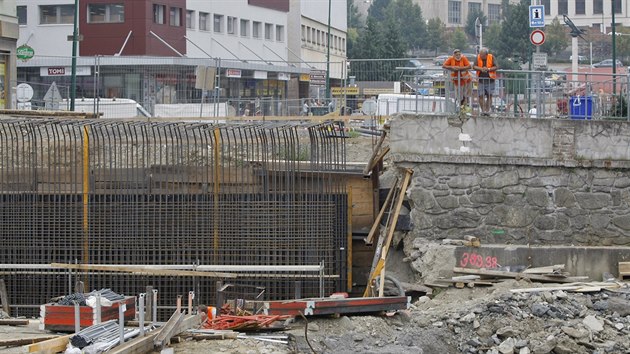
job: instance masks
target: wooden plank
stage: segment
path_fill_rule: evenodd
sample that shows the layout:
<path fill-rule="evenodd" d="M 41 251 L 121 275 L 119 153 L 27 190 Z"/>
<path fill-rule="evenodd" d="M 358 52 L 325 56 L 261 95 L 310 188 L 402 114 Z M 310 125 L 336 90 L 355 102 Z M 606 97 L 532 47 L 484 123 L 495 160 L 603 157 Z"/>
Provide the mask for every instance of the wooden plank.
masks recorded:
<path fill-rule="evenodd" d="M 45 337 L 24 338 L 18 339 L 14 339 L 0 340 L 0 347 L 4 347 L 21 346 L 33 344 L 48 340 L 54 339 L 58 337 L 59 336 L 47 336 Z"/>
<path fill-rule="evenodd" d="M 123 345 L 112 348 L 107 354 L 145 354 L 153 350 L 154 346 L 154 340 L 162 329 L 162 328 L 150 333 L 144 337 L 140 337 L 124 343 Z M 194 315 L 185 317 L 177 327 L 177 328 L 173 333 L 178 334 L 194 327 L 198 327 L 201 323 L 201 316 L 197 315 Z"/>
<path fill-rule="evenodd" d="M 185 313 L 176 310 L 170 318 L 163 327 L 159 334 L 155 337 L 154 342 L 154 348 L 160 350 L 164 347 L 164 345 L 168 344 L 172 336 L 176 334 L 174 331 L 177 330 L 179 325 L 183 319 Z"/>
<path fill-rule="evenodd" d="M 6 285 L 4 279 L 0 279 L 0 302 L 2 305 L 2 309 L 6 314 L 10 316 L 10 310 L 7 291 L 6 289 Z"/>
<path fill-rule="evenodd" d="M 481 269 L 473 269 L 456 267 L 452 270 L 456 273 L 472 274 L 484 276 L 489 276 L 493 277 L 506 278 L 528 279 L 546 282 L 565 283 L 573 282 L 575 278 L 568 278 L 548 277 L 544 275 L 530 274 L 518 273 L 514 272 L 500 271 Z"/>
<path fill-rule="evenodd" d="M 379 228 L 381 220 L 385 212 L 388 208 L 391 201 L 394 193 L 397 188 L 398 178 L 396 179 L 393 186 L 390 190 L 383 205 L 372 226 L 365 240 L 366 245 L 371 245 L 373 241 L 374 237 L 376 233 Z"/>
<path fill-rule="evenodd" d="M 618 265 L 618 269 L 620 277 L 623 279 L 624 276 L 630 276 L 630 262 L 619 262 Z"/>
<path fill-rule="evenodd" d="M 387 134 L 388 133 L 384 130 L 383 130 L 379 139 L 368 161 L 368 162 L 363 171 L 363 175 L 367 176 L 368 175 L 369 175 L 372 170 L 374 166 L 374 161 L 378 161 L 376 159 L 380 151 L 382 144 L 383 144 Z"/>
<path fill-rule="evenodd" d="M 73 264 L 51 263 L 51 267 L 55 268 L 80 270 L 87 271 L 102 271 L 121 272 L 132 273 L 138 275 L 156 275 L 179 276 L 209 277 L 216 278 L 236 278 L 237 274 L 232 273 L 214 272 L 177 270 L 157 269 L 151 269 L 150 266 L 146 267 L 131 267 L 107 265 L 108 266 L 100 265 Z"/>
<path fill-rule="evenodd" d="M 29 324 L 29 320 L 23 319 L 0 319 L 0 325 L 13 326 L 25 326 Z"/>
<path fill-rule="evenodd" d="M 55 353 L 60 352 L 65 350 L 71 337 L 75 335 L 71 334 L 33 344 L 28 346 L 28 353 Z"/>
<path fill-rule="evenodd" d="M 529 268 L 523 271 L 523 273 L 528 274 L 541 274 L 559 272 L 564 270 L 566 265 L 562 264 L 557 264 L 559 265 L 545 266 L 543 267 Z"/>

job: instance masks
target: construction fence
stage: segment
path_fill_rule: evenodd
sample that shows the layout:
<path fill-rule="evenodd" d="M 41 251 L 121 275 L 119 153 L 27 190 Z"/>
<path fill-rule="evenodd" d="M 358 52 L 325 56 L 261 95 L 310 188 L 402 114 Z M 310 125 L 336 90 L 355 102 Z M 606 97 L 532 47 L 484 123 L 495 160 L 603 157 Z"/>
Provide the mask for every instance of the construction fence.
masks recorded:
<path fill-rule="evenodd" d="M 109 288 L 128 295 L 142 293 L 149 284 L 160 291 L 160 304 L 175 305 L 177 296 L 195 290 L 197 303 L 214 304 L 217 279 L 228 283 L 232 298 L 241 298 L 278 299 L 293 298 L 298 281 L 302 297 L 347 290 L 348 232 L 348 198 L 344 179 L 345 163 L 345 144 L 339 133 L 326 124 L 272 123 L 232 123 L 228 124 L 123 122 L 110 120 L 79 120 L 4 118 L 0 120 L 0 240 L 0 278 L 4 278 L 13 309 L 17 315 L 37 315 L 41 305 L 51 298 L 71 292 L 76 281 L 84 281 L 88 289 Z M 251 266 L 255 269 L 231 279 L 203 276 L 179 276 L 122 274 L 109 271 L 68 271 L 50 268 L 50 263 L 105 265 L 172 266 L 176 269 L 201 269 L 205 266 Z M 316 266 L 323 264 L 323 277 L 310 272 L 285 270 L 282 266 Z"/>
<path fill-rule="evenodd" d="M 99 113 L 106 118 L 160 117 L 165 118 L 212 119 L 222 118 L 243 119 L 253 116 L 369 116 L 388 116 L 399 112 L 419 114 L 447 114 L 459 112 L 458 93 L 450 74 L 427 58 L 379 59 L 362 59 L 339 62 L 247 63 L 218 59 L 106 57 L 82 58 L 77 68 L 75 111 Z M 625 68 L 619 68 L 615 75 L 610 68 L 580 67 L 578 72 L 556 71 L 500 70 L 495 84 L 491 106 L 492 114 L 499 117 L 519 117 L 585 119 L 628 119 L 630 115 L 626 107 L 629 98 L 628 75 Z M 18 67 L 18 81 L 10 84 L 15 88 L 18 109 L 70 110 L 70 57 L 38 57 L 37 61 Z M 478 84 L 475 72 L 471 70 L 472 86 L 468 103 L 472 114 L 479 113 Z M 24 96 L 24 85 L 28 85 L 34 94 L 27 101 Z M 330 89 L 327 94 L 327 81 Z"/>

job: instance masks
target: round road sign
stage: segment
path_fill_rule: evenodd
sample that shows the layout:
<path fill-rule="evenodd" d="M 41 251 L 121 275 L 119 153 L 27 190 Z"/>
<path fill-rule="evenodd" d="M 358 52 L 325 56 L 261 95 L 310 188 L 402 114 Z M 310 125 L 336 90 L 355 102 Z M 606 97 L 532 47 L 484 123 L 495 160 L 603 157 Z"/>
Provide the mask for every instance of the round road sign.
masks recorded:
<path fill-rule="evenodd" d="M 530 40 L 532 44 L 537 45 L 541 45 L 544 43 L 545 39 L 545 35 L 543 31 L 538 29 L 533 31 L 532 32 L 530 35 Z"/>
<path fill-rule="evenodd" d="M 34 92 L 33 88 L 29 85 L 25 83 L 21 83 L 16 86 L 16 98 L 18 102 L 27 102 L 31 100 L 33 96 Z"/>

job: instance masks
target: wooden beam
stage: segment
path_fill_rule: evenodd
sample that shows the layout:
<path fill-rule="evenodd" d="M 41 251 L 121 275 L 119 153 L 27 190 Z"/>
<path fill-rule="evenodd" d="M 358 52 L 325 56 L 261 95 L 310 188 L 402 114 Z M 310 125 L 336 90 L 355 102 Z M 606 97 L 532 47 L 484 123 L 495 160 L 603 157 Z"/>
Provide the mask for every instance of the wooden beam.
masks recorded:
<path fill-rule="evenodd" d="M 29 320 L 25 319 L 0 319 L 0 325 L 13 326 L 25 326 L 29 324 Z"/>
<path fill-rule="evenodd" d="M 33 344 L 28 346 L 28 353 L 56 353 L 64 351 L 66 348 L 70 339 L 75 334 L 71 334 Z"/>
<path fill-rule="evenodd" d="M 48 340 L 54 339 L 58 337 L 59 336 L 48 336 L 46 337 L 24 338 L 18 339 L 14 339 L 0 340 L 0 347 L 4 347 L 21 346 L 37 343 Z"/>
<path fill-rule="evenodd" d="M 365 241 L 366 245 L 372 245 L 374 237 L 379 227 L 381 220 L 391 201 L 394 193 L 397 188 L 398 178 L 396 178 L 394 184 L 390 190 L 383 205 L 376 218 L 367 236 L 364 241 Z"/>
<path fill-rule="evenodd" d="M 167 344 L 168 344 L 172 336 L 176 334 L 175 332 L 183 319 L 184 314 L 178 310 L 176 310 L 167 322 L 162 328 L 159 334 L 155 337 L 154 341 L 154 349 L 160 350 Z"/>
<path fill-rule="evenodd" d="M 560 265 L 555 265 L 542 267 L 530 268 L 524 270 L 523 273 L 530 274 L 540 274 L 551 273 L 555 272 L 562 271 L 566 268 L 564 264 L 558 264 Z"/>
<path fill-rule="evenodd" d="M 123 345 L 112 348 L 107 354 L 145 354 L 154 350 L 154 341 L 155 339 L 163 328 L 162 328 L 150 333 L 144 337 L 140 337 L 124 343 Z M 193 315 L 191 316 L 186 316 L 177 327 L 177 329 L 172 333 L 178 334 L 194 327 L 198 327 L 201 323 L 201 316 L 197 315 Z"/>
<path fill-rule="evenodd" d="M 138 275 L 155 275 L 178 276 L 212 277 L 213 278 L 235 278 L 238 276 L 233 273 L 213 272 L 207 271 L 194 271 L 178 270 L 156 269 L 151 269 L 150 266 L 144 267 L 131 267 L 108 265 L 66 264 L 62 263 L 51 263 L 51 268 L 72 269 L 86 271 L 106 271 L 132 273 Z"/>
<path fill-rule="evenodd" d="M 384 142 L 387 132 L 383 130 L 379 139 L 363 171 L 363 175 L 366 176 L 370 174 L 370 172 L 373 168 L 373 163 L 376 159 L 376 158 L 380 151 L 381 147 Z"/>
<path fill-rule="evenodd" d="M 452 270 L 456 273 L 471 274 L 494 277 L 505 278 L 528 279 L 546 282 L 563 283 L 567 283 L 574 282 L 576 278 L 560 277 L 554 277 L 543 275 L 518 273 L 514 272 L 500 271 L 481 269 L 473 269 L 456 267 Z"/>

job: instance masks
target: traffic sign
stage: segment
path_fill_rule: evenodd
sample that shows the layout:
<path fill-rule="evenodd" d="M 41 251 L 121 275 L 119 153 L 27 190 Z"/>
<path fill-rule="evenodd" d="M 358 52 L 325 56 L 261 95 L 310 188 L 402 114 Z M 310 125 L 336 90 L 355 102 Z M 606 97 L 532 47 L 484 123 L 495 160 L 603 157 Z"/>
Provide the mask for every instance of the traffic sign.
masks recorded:
<path fill-rule="evenodd" d="M 547 53 L 533 53 L 532 60 L 532 64 L 535 69 L 546 68 L 548 63 L 547 57 Z"/>
<path fill-rule="evenodd" d="M 532 44 L 537 45 L 542 45 L 545 41 L 545 35 L 543 31 L 538 29 L 533 31 L 532 32 L 530 35 L 530 40 Z"/>
<path fill-rule="evenodd" d="M 529 6 L 529 26 L 533 28 L 541 27 L 545 27 L 544 14 L 544 5 L 533 5 Z"/>

